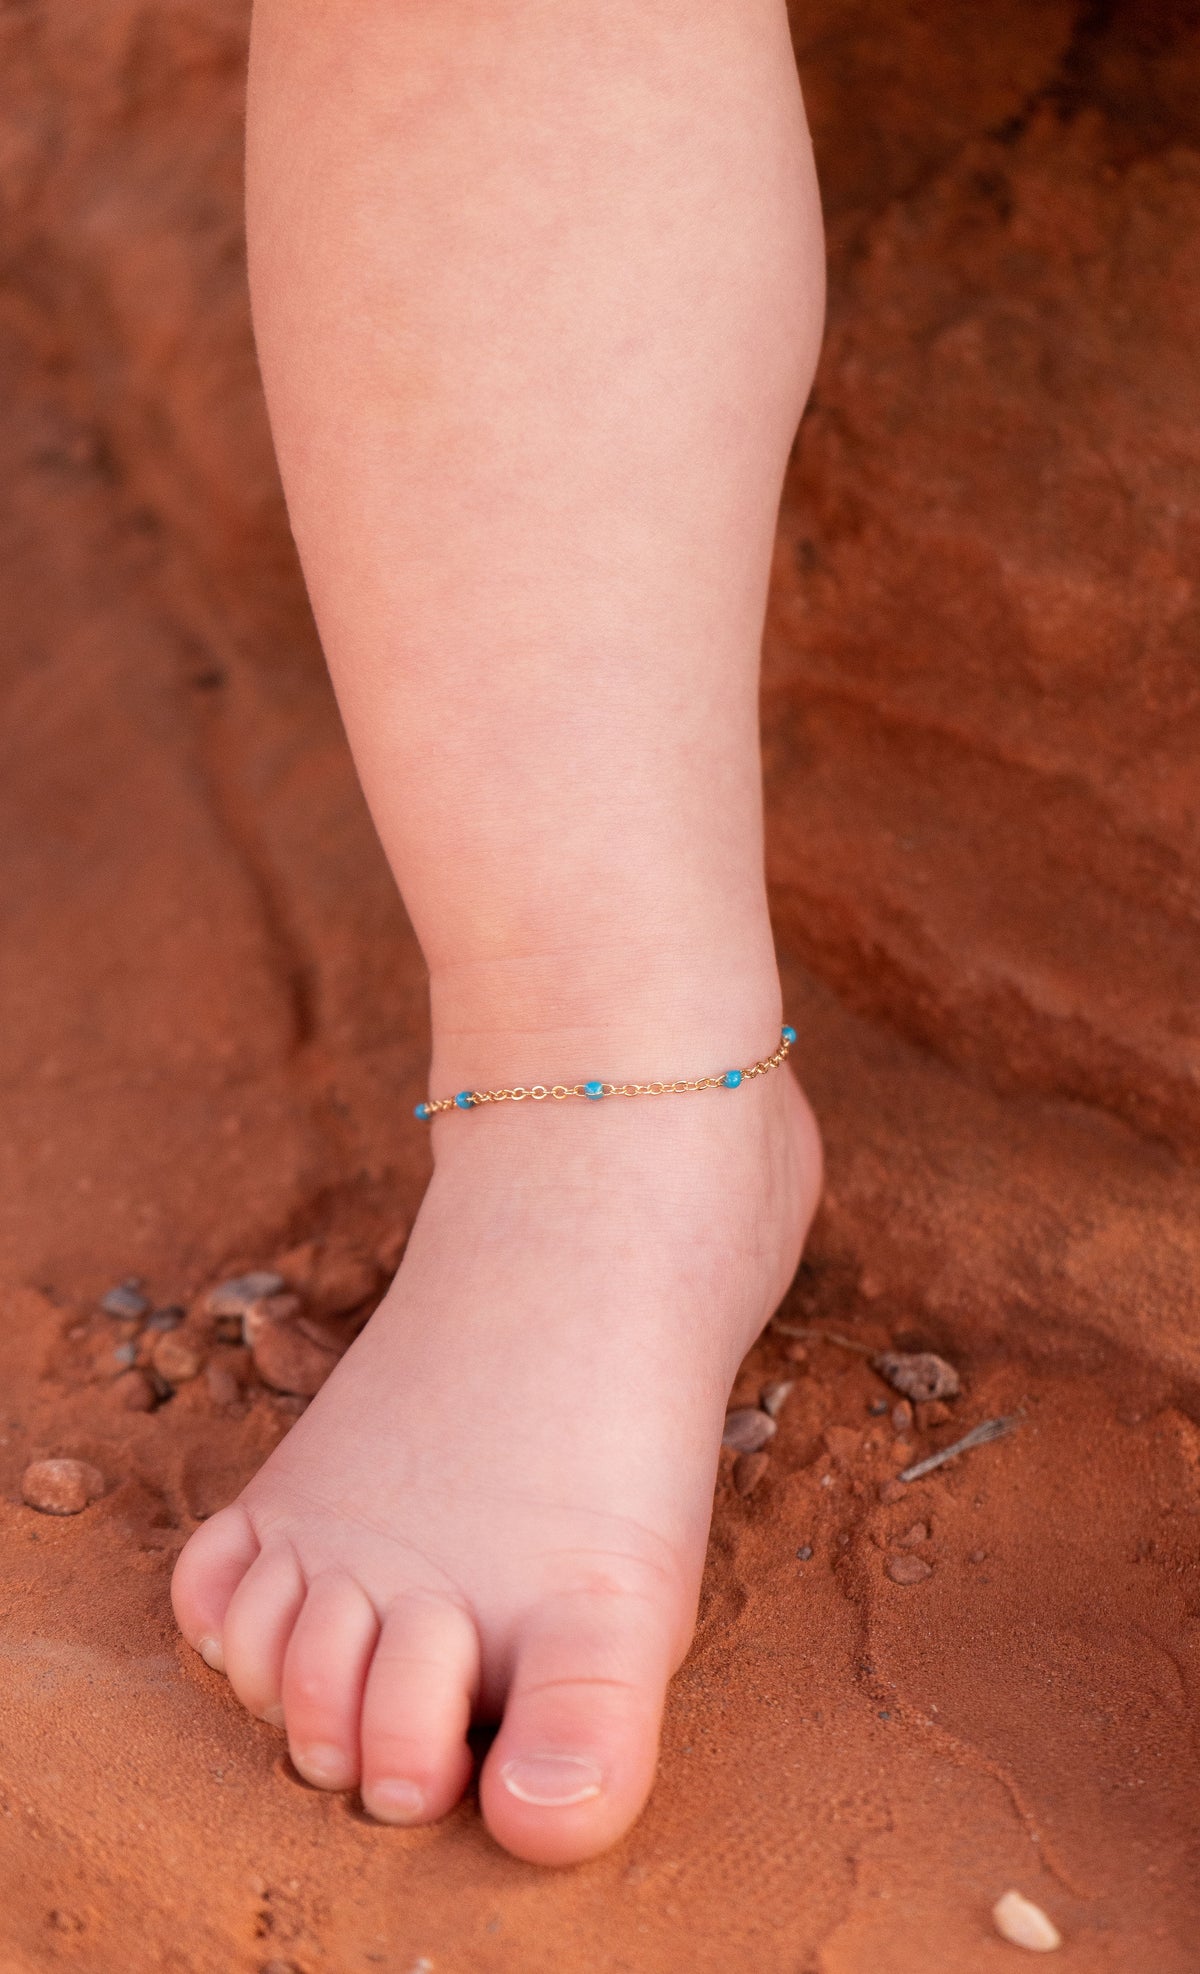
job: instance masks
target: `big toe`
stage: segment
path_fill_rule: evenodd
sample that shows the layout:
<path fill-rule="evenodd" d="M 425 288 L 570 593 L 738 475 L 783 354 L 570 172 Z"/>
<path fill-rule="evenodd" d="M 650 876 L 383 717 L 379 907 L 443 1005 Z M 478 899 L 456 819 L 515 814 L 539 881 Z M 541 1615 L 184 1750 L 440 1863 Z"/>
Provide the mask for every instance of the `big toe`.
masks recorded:
<path fill-rule="evenodd" d="M 665 1690 L 674 1663 L 674 1629 L 658 1606 L 639 1597 L 589 1590 L 545 1604 L 528 1618 L 518 1640 L 512 1679 L 501 1728 L 481 1774 L 481 1800 L 486 1823 L 497 1840 L 516 1856 L 541 1865 L 565 1865 L 594 1856 L 614 1843 L 635 1821 L 653 1786 Z"/>

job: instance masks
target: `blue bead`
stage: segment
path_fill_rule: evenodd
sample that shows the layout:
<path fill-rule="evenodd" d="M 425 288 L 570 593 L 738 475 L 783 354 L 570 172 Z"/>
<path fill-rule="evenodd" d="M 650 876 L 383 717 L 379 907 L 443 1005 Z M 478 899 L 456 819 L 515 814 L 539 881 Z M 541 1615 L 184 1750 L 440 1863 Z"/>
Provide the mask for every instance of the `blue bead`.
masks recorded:
<path fill-rule="evenodd" d="M 428 1104 L 424 1102 L 420 1102 L 415 1106 L 414 1115 L 418 1120 L 425 1121 L 430 1115 L 430 1108 Z"/>
<path fill-rule="evenodd" d="M 723 1082 L 725 1086 L 732 1089 L 738 1087 L 741 1083 L 743 1079 L 743 1073 L 737 1069 L 726 1072 L 723 1078 Z"/>
<path fill-rule="evenodd" d="M 794 1044 L 797 1040 L 797 1032 L 794 1027 L 788 1025 L 784 1025 L 781 1031 L 781 1040 L 788 1045 Z"/>
<path fill-rule="evenodd" d="M 464 1090 L 455 1095 L 454 1100 L 455 1106 L 464 1110 L 473 1107 L 473 1098 L 470 1091 Z"/>
<path fill-rule="evenodd" d="M 603 1098 L 604 1092 L 603 1083 L 599 1081 L 591 1081 L 584 1084 L 584 1095 L 590 1099 L 595 1100 Z"/>

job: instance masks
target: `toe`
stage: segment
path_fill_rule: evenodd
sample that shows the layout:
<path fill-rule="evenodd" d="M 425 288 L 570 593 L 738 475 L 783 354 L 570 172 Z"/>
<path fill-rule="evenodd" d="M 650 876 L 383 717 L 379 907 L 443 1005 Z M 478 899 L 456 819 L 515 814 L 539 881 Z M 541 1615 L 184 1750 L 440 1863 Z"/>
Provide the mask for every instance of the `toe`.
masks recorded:
<path fill-rule="evenodd" d="M 195 1531 L 178 1558 L 172 1580 L 171 1595 L 176 1619 L 185 1638 L 216 1671 L 225 1670 L 221 1641 L 227 1609 L 236 1588 L 259 1553 L 259 1544 L 245 1511 L 234 1505 L 213 1516 Z"/>
<path fill-rule="evenodd" d="M 235 1692 L 249 1712 L 276 1725 L 283 1725 L 282 1694 L 284 1660 L 292 1629 L 303 1603 L 306 1586 L 297 1557 L 289 1544 L 278 1543 L 260 1553 L 235 1589 L 225 1615 L 222 1639 L 226 1673 Z"/>
<path fill-rule="evenodd" d="M 379 1629 L 375 1608 L 356 1580 L 340 1572 L 317 1576 L 311 1583 L 288 1642 L 283 1669 L 282 1700 L 292 1762 L 303 1777 L 316 1786 L 338 1790 L 352 1787 L 359 1779 L 360 1719 L 365 1678 Z"/>
<path fill-rule="evenodd" d="M 400 1601 L 388 1611 L 367 1679 L 362 1722 L 362 1795 L 365 1809 L 381 1821 L 400 1824 L 431 1822 L 444 1814 L 460 1799 L 473 1766 L 466 1739 L 478 1677 L 479 1651 L 474 1621 L 458 1606 L 444 1599 L 410 1597 Z"/>
<path fill-rule="evenodd" d="M 486 1822 L 496 1839 L 517 1856 L 540 1864 L 568 1864 L 600 1853 L 625 1832 L 641 1810 L 653 1783 L 664 1696 L 674 1657 L 672 1630 L 657 1606 L 639 1597 L 589 1591 L 550 1602 L 529 1618 L 518 1641 L 513 1675 L 501 1729 L 482 1772 L 481 1797 Z"/>

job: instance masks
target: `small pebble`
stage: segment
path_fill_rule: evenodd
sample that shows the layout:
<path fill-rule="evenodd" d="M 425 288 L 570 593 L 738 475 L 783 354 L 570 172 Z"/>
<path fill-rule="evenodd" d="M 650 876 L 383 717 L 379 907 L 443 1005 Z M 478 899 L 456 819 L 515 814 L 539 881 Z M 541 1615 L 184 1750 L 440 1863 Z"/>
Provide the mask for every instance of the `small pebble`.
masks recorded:
<path fill-rule="evenodd" d="M 296 1320 L 298 1329 L 317 1344 L 339 1356 L 343 1354 L 352 1340 L 355 1326 L 344 1317 L 301 1315 Z"/>
<path fill-rule="evenodd" d="M 181 1305 L 167 1305 L 152 1312 L 148 1320 L 147 1329 L 158 1332 L 165 1332 L 177 1328 L 185 1319 L 186 1312 Z"/>
<path fill-rule="evenodd" d="M 104 1493 L 104 1477 L 89 1463 L 72 1458 L 51 1458 L 32 1463 L 24 1472 L 21 1483 L 22 1498 L 27 1505 L 43 1513 L 67 1516 L 79 1513 Z"/>
<path fill-rule="evenodd" d="M 130 1341 L 117 1346 L 112 1352 L 114 1363 L 123 1368 L 129 1368 L 136 1363 L 138 1355 L 138 1346 L 136 1342 Z"/>
<path fill-rule="evenodd" d="M 203 1354 L 192 1341 L 175 1333 L 169 1332 L 159 1336 L 152 1353 L 153 1369 L 173 1388 L 196 1377 L 203 1366 Z"/>
<path fill-rule="evenodd" d="M 301 1294 L 315 1312 L 327 1316 L 345 1315 L 358 1307 L 376 1292 L 379 1282 L 379 1268 L 375 1257 L 358 1248 L 335 1242 L 314 1240 L 302 1244 L 280 1259 L 279 1270 L 287 1285 Z"/>
<path fill-rule="evenodd" d="M 379 1285 L 379 1273 L 374 1257 L 361 1252 L 345 1250 L 324 1256 L 311 1296 L 318 1313 L 329 1316 L 343 1315 L 353 1311 L 375 1294 Z"/>
<path fill-rule="evenodd" d="M 106 1314 L 120 1320 L 138 1320 L 146 1314 L 150 1307 L 148 1300 L 142 1295 L 136 1282 L 130 1280 L 113 1287 L 100 1300 L 99 1307 Z"/>
<path fill-rule="evenodd" d="M 948 1422 L 953 1415 L 949 1406 L 939 1399 L 917 1403 L 916 1416 L 918 1430 L 925 1431 Z"/>
<path fill-rule="evenodd" d="M 252 1347 L 255 1367 L 262 1381 L 274 1390 L 288 1395 L 306 1398 L 313 1396 L 321 1387 L 338 1361 L 338 1357 L 303 1334 L 295 1324 L 285 1323 L 266 1323 L 256 1336 Z"/>
<path fill-rule="evenodd" d="M 879 1498 L 881 1502 L 891 1505 L 903 1499 L 907 1491 L 906 1485 L 895 1479 L 890 1479 L 883 1482 L 879 1488 Z"/>
<path fill-rule="evenodd" d="M 760 1399 L 761 1408 L 773 1419 L 777 1420 L 787 1399 L 794 1387 L 794 1379 L 772 1381 L 764 1387 Z"/>
<path fill-rule="evenodd" d="M 207 1299 L 208 1313 L 216 1317 L 242 1317 L 249 1306 L 262 1298 L 274 1296 L 283 1290 L 286 1285 L 282 1276 L 271 1270 L 256 1270 L 224 1281 L 211 1290 Z"/>
<path fill-rule="evenodd" d="M 210 1361 L 205 1368 L 205 1381 L 209 1396 L 216 1405 L 225 1406 L 235 1404 L 241 1398 L 241 1387 L 238 1379 L 231 1367 L 218 1361 Z"/>
<path fill-rule="evenodd" d="M 869 1414 L 873 1417 L 881 1417 L 887 1414 L 889 1410 L 889 1403 L 884 1397 L 871 1401 L 868 1408 Z"/>
<path fill-rule="evenodd" d="M 769 1454 L 762 1450 L 739 1454 L 733 1469 L 733 1486 L 740 1496 L 749 1496 L 764 1478 L 770 1464 Z"/>
<path fill-rule="evenodd" d="M 270 1325 L 289 1322 L 299 1315 L 302 1305 L 299 1295 L 286 1291 L 256 1299 L 244 1308 L 241 1318 L 241 1339 L 251 1349 L 264 1328 Z"/>
<path fill-rule="evenodd" d="M 885 1572 L 891 1580 L 899 1585 L 912 1586 L 924 1581 L 932 1575 L 932 1567 L 918 1556 L 909 1554 L 889 1556 L 885 1564 Z"/>
<path fill-rule="evenodd" d="M 774 1419 L 757 1407 L 741 1407 L 727 1412 L 722 1443 L 740 1453 L 754 1453 L 760 1451 L 774 1435 L 777 1429 Z"/>
<path fill-rule="evenodd" d="M 903 1534 L 894 1539 L 896 1548 L 907 1550 L 916 1549 L 930 1540 L 930 1530 L 925 1522 L 917 1521 Z"/>
<path fill-rule="evenodd" d="M 121 1410 L 137 1413 L 144 1413 L 153 1410 L 156 1400 L 155 1389 L 143 1371 L 135 1369 L 124 1373 L 115 1380 L 110 1388 L 110 1400 Z"/>
<path fill-rule="evenodd" d="M 987 1557 L 987 1552 L 979 1547 L 969 1552 L 967 1559 L 969 1563 L 976 1565 L 983 1563 Z"/>
<path fill-rule="evenodd" d="M 933 1352 L 907 1353 L 884 1352 L 872 1358 L 872 1367 L 894 1388 L 913 1401 L 928 1401 L 956 1396 L 960 1389 L 960 1379 L 954 1367 Z"/>
<path fill-rule="evenodd" d="M 1009 1890 L 993 1905 L 992 1918 L 997 1932 L 1010 1943 L 1033 1952 L 1048 1952 L 1056 1950 L 1062 1945 L 1062 1936 L 1043 1910 L 1015 1890 Z"/>
<path fill-rule="evenodd" d="M 896 1435 L 906 1435 L 912 1431 L 914 1422 L 913 1407 L 908 1400 L 904 1399 L 897 1402 L 891 1409 L 891 1423 Z"/>
<path fill-rule="evenodd" d="M 809 1561 L 815 1553 L 811 1544 L 804 1544 L 799 1547 L 796 1552 L 797 1559 L 803 1561 Z"/>

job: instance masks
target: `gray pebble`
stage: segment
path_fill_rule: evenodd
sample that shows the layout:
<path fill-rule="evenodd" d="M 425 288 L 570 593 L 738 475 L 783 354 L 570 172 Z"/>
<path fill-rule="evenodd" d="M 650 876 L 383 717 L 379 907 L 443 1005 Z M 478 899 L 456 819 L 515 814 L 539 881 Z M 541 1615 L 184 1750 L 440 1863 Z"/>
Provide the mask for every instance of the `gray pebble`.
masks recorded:
<path fill-rule="evenodd" d="M 136 1364 L 138 1353 L 138 1345 L 131 1340 L 118 1346 L 113 1351 L 113 1360 L 124 1369 Z"/>
<path fill-rule="evenodd" d="M 150 1305 L 134 1282 L 126 1281 L 110 1289 L 100 1300 L 99 1308 L 106 1314 L 119 1320 L 138 1320 L 146 1314 Z"/>
<path fill-rule="evenodd" d="M 208 1308 L 211 1315 L 218 1317 L 241 1317 L 250 1305 L 257 1301 L 280 1293 L 285 1287 L 284 1278 L 275 1271 L 257 1270 L 221 1282 L 208 1295 Z"/>
<path fill-rule="evenodd" d="M 147 1327 L 154 1331 L 169 1331 L 179 1326 L 185 1319 L 186 1311 L 181 1305 L 168 1305 L 153 1311 L 148 1320 Z"/>
<path fill-rule="evenodd" d="M 722 1443 L 740 1453 L 752 1453 L 761 1450 L 776 1431 L 776 1421 L 758 1407 L 740 1407 L 729 1411 L 726 1416 Z"/>
<path fill-rule="evenodd" d="M 811 1559 L 814 1552 L 811 1544 L 804 1544 L 797 1549 L 796 1554 L 798 1560 L 807 1561 Z"/>

